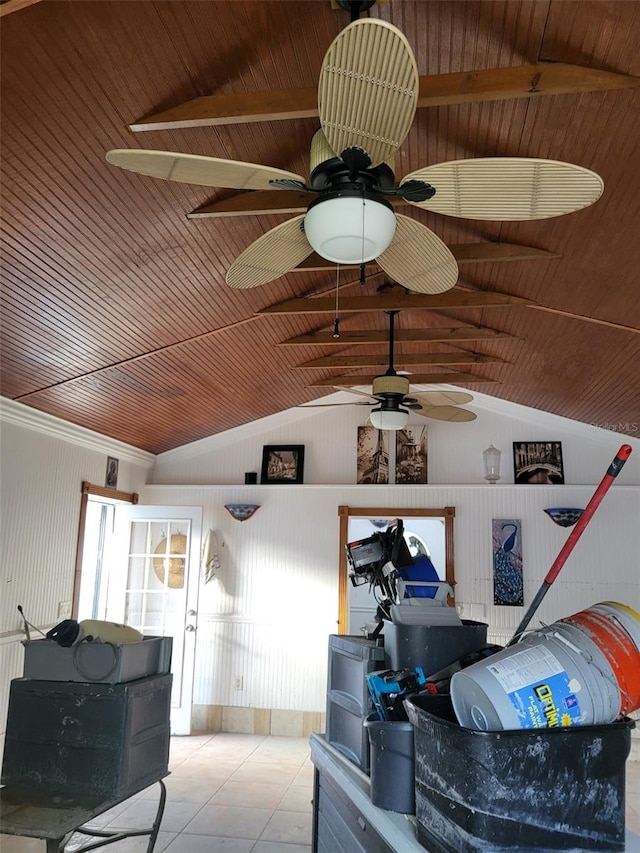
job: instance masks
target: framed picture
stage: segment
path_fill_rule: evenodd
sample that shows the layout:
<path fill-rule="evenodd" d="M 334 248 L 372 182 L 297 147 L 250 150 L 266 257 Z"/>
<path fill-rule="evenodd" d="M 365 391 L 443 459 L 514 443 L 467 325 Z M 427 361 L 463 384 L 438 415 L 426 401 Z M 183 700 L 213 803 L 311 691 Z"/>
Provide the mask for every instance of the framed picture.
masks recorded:
<path fill-rule="evenodd" d="M 261 474 L 261 484 L 298 484 L 303 482 L 304 453 L 304 445 L 269 445 L 263 447 L 263 452 Z"/>
<path fill-rule="evenodd" d="M 514 470 L 514 480 L 516 484 L 564 484 L 564 477 L 561 442 L 513 442 Z"/>
<path fill-rule="evenodd" d="M 359 426 L 357 441 L 357 484 L 389 484 L 389 458 L 387 433 L 372 426 Z"/>
<path fill-rule="evenodd" d="M 427 426 L 409 426 L 396 432 L 396 484 L 427 484 Z"/>
<path fill-rule="evenodd" d="M 494 605 L 524 606 L 523 590 L 523 575 L 522 552 L 522 525 L 520 519 L 492 519 L 493 578 L 494 600 Z"/>
<path fill-rule="evenodd" d="M 107 459 L 107 464 L 105 480 L 105 487 L 115 489 L 117 488 L 118 470 L 119 461 L 117 458 L 109 457 Z"/>

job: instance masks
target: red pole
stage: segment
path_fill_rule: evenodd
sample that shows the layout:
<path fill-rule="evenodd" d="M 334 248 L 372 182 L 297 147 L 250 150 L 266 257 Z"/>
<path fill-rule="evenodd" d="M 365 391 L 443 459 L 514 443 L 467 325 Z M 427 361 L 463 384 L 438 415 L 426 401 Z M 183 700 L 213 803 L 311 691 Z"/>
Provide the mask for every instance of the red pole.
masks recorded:
<path fill-rule="evenodd" d="M 537 593 L 510 641 L 507 646 L 515 644 L 521 637 L 547 592 L 559 573 L 593 515 L 610 487 L 631 454 L 632 450 L 630 445 L 625 444 L 621 446 L 617 454 L 572 531 L 563 546 L 544 579 L 543 583 Z"/>

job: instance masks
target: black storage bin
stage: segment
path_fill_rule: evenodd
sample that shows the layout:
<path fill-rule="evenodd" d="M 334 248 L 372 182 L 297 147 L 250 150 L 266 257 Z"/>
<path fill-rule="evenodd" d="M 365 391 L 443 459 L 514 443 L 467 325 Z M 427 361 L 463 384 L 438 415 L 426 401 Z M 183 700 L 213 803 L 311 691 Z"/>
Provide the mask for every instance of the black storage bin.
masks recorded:
<path fill-rule="evenodd" d="M 357 636 L 329 635 L 326 723 L 326 735 L 328 742 L 366 773 L 369 768 L 369 744 L 364 722 L 374 708 L 368 692 L 366 677 L 368 673 L 386 668 L 384 650 L 376 641 Z"/>
<path fill-rule="evenodd" d="M 16 679 L 11 684 L 1 783 L 34 793 L 98 795 L 103 798 L 125 798 L 166 775 L 168 767 L 171 674 L 164 674 L 120 684 L 102 684 Z"/>
<path fill-rule="evenodd" d="M 389 621 L 384 621 L 384 645 L 389 667 L 394 670 L 422 667 L 426 676 L 431 675 L 448 666 L 467 654 L 486 646 L 488 625 L 470 620 L 462 620 L 462 626 L 435 626 L 395 624 Z"/>
<path fill-rule="evenodd" d="M 434 853 L 506 853 L 515 850 L 530 853 L 545 851 L 624 851 L 625 821 L 625 767 L 634 722 L 628 719 L 607 725 L 483 732 L 458 726 L 449 697 L 423 695 L 410 698 L 404 703 L 414 728 L 415 746 L 417 835 L 421 843 Z"/>

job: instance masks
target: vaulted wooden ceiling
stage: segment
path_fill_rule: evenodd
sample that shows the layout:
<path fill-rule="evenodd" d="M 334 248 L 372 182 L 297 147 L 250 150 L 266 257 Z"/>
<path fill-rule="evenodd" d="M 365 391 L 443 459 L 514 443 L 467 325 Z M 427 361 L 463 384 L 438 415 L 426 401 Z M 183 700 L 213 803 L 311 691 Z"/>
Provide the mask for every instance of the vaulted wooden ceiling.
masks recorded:
<path fill-rule="evenodd" d="M 254 290 L 232 291 L 225 282 L 226 269 L 249 243 L 300 209 L 299 198 L 283 194 L 285 211 L 233 216 L 234 208 L 265 210 L 263 197 L 142 177 L 107 165 L 104 152 L 113 148 L 146 148 L 204 154 L 269 165 L 307 175 L 310 139 L 319 125 L 316 117 L 283 117 L 298 102 L 288 90 L 315 87 L 322 58 L 332 39 L 349 23 L 349 14 L 326 0 L 247 2 L 6 1 L 2 6 L 2 395 L 156 453 L 306 402 L 328 392 L 320 383 L 343 374 L 370 375 L 381 370 L 350 357 L 386 353 L 384 305 L 399 305 L 397 363 L 424 378 L 448 373 L 462 387 L 637 436 L 640 415 L 640 92 L 620 78 L 620 87 L 586 92 L 581 73 L 554 65 L 525 69 L 535 63 L 563 63 L 640 78 L 640 2 L 388 0 L 364 13 L 392 22 L 405 33 L 415 52 L 420 76 L 451 75 L 420 86 L 436 105 L 420 107 L 406 143 L 396 157 L 397 178 L 427 164 L 472 157 L 521 156 L 549 158 L 580 164 L 603 176 L 605 192 L 594 206 L 565 217 L 529 222 L 494 223 L 453 219 L 409 207 L 401 211 L 428 226 L 455 251 L 461 278 L 447 299 L 422 305 L 371 266 L 363 286 L 355 269 L 340 270 L 341 340 L 331 339 L 336 272 L 316 263 Z M 193 98 L 207 115 L 220 108 L 227 116 L 202 126 L 163 125 L 150 130 L 130 130 L 158 113 L 193 115 Z M 303 313 L 278 303 L 314 295 L 330 298 L 326 313 Z M 269 120 L 245 121 L 228 115 L 235 109 L 265 113 Z M 383 341 L 361 345 L 347 334 L 375 332 Z M 549 95 L 555 74 L 570 91 Z M 476 290 L 517 297 L 481 299 Z M 299 367 L 330 355 L 342 360 Z M 310 343 L 283 345 L 298 336 Z"/>

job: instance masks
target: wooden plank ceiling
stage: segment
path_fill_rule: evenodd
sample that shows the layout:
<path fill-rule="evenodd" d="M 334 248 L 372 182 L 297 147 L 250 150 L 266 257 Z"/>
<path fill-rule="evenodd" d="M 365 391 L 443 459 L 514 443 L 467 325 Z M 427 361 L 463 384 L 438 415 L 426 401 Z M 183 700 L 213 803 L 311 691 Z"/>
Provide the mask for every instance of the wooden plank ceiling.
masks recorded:
<path fill-rule="evenodd" d="M 333 315 L 265 311 L 280 302 L 311 295 L 332 295 L 337 276 L 321 262 L 254 290 L 233 291 L 224 283 L 227 267 L 250 242 L 291 215 L 285 212 L 188 218 L 199 209 L 228 204 L 242 194 L 140 177 L 107 165 L 104 154 L 110 148 L 146 148 L 204 154 L 269 165 L 307 175 L 310 138 L 319 124 L 314 117 L 132 132 L 129 125 L 203 96 L 235 96 L 315 86 L 324 51 L 350 18 L 327 0 L 292 2 L 51 1 L 14 4 L 2 18 L 2 395 L 156 453 L 317 398 L 328 390 L 315 384 L 346 373 L 366 376 L 376 370 L 358 360 L 298 367 L 321 357 L 384 354 L 385 341 L 362 346 L 345 333 L 385 332 L 387 318 L 381 310 L 354 310 L 342 316 L 343 346 L 321 340 L 332 327 Z M 481 156 L 533 156 L 573 162 L 600 173 L 606 189 L 595 206 L 558 219 L 506 224 L 456 220 L 404 206 L 401 212 L 423 222 L 459 253 L 461 277 L 445 307 L 421 308 L 371 266 L 363 287 L 355 269 L 340 272 L 343 298 L 389 296 L 400 304 L 397 367 L 407 353 L 409 369 L 420 375 L 461 373 L 464 387 L 638 437 L 640 419 L 640 93 L 636 87 L 544 96 L 534 89 L 529 98 L 509 90 L 498 99 L 420 108 L 407 141 L 396 158 L 396 177 L 440 161 Z M 472 88 L 473 73 L 557 61 L 640 78 L 640 2 L 626 2 L 389 0 L 366 13 L 398 25 L 414 48 L 420 77 L 448 74 Z M 494 241 L 541 250 L 469 262 L 467 245 Z M 460 295 L 486 290 L 519 299 L 463 304 Z M 493 330 L 474 341 L 446 330 L 472 326 Z M 435 352 L 472 357 L 462 364 L 434 364 Z M 402 330 L 440 330 L 422 339 Z M 285 341 L 311 335 L 310 343 L 284 346 Z"/>

